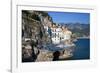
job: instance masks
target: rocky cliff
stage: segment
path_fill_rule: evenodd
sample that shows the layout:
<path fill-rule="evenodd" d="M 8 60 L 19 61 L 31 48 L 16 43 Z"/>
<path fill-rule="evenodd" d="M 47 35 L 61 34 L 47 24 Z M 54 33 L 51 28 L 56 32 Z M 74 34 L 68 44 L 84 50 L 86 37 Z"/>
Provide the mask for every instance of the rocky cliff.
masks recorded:
<path fill-rule="evenodd" d="M 36 56 L 39 50 L 40 53 L 41 52 L 43 51 L 40 51 L 40 48 L 41 49 L 43 45 L 41 44 L 45 44 L 52 41 L 51 40 L 48 36 L 48 34 L 46 34 L 46 32 L 44 28 L 44 26 L 46 26 L 53 23 L 52 22 L 52 21 L 50 16 L 45 12 L 38 11 L 34 11 L 30 10 L 31 11 L 23 10 L 22 13 L 22 46 L 23 50 L 22 48 L 23 54 L 22 52 L 23 61 L 27 61 L 28 60 L 29 62 L 31 57 L 32 59 L 32 55 L 33 57 L 37 57 Z M 27 46 L 28 45 L 32 48 L 30 49 L 26 48 Z M 35 59 L 31 60 L 34 61 L 35 61 Z M 24 59 L 28 59 L 26 60 Z"/>

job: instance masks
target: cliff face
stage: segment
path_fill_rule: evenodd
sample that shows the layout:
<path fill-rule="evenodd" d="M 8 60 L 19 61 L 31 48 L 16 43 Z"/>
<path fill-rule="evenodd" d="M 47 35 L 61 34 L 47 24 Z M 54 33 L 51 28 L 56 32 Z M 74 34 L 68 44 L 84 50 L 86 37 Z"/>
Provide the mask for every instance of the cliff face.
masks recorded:
<path fill-rule="evenodd" d="M 50 17 L 46 14 L 48 13 L 44 13 L 43 15 L 43 12 L 29 11 L 22 11 L 22 22 L 23 20 L 22 25 L 22 37 L 25 38 L 30 38 L 34 40 L 42 40 L 40 41 L 47 43 L 45 42 L 49 42 L 46 40 L 49 40 L 50 41 L 47 35 L 45 34 L 46 32 L 44 29 L 44 25 L 48 25 L 53 23 L 50 21 Z"/>
<path fill-rule="evenodd" d="M 32 60 L 31 57 L 32 59 L 32 56 L 35 58 L 38 54 L 40 51 L 41 53 L 40 49 L 42 48 L 43 44 L 45 44 L 49 42 L 51 42 L 51 40 L 48 36 L 48 35 L 45 30 L 44 27 L 45 26 L 49 25 L 50 24 L 51 26 L 52 22 L 49 15 L 45 12 L 29 11 L 23 10 L 22 13 L 22 49 L 23 47 L 22 52 L 23 61 L 30 61 L 31 58 L 32 62 L 33 61 L 35 61 L 35 59 Z M 32 48 L 31 49 L 27 49 L 27 45 L 28 45 Z"/>

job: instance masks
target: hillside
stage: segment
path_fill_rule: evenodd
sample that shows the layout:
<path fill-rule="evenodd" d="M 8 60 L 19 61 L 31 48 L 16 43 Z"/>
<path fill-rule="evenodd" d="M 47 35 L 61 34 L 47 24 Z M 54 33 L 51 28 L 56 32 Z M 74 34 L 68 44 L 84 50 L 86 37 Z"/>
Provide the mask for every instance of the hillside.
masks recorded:
<path fill-rule="evenodd" d="M 65 26 L 70 30 L 71 30 L 76 37 L 89 37 L 90 33 L 90 25 L 88 24 L 75 23 L 61 23 L 59 24 Z"/>

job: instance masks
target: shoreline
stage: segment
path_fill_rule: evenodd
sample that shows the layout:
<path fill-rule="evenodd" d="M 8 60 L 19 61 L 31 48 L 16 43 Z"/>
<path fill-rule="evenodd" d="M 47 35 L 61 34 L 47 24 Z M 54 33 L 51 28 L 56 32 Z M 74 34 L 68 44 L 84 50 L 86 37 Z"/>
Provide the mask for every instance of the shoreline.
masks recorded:
<path fill-rule="evenodd" d="M 90 39 L 90 37 L 78 37 L 75 39 Z"/>
<path fill-rule="evenodd" d="M 90 41 L 90 37 L 78 37 L 73 40 L 75 42 L 82 39 L 89 39 Z"/>

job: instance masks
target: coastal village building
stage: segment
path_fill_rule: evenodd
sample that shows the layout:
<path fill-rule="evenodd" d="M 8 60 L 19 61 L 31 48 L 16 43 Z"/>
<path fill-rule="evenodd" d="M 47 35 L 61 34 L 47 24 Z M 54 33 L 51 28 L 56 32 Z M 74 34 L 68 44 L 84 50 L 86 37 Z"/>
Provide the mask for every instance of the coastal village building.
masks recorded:
<path fill-rule="evenodd" d="M 57 28 L 56 26 L 52 28 L 51 27 L 52 36 L 51 40 L 52 38 L 52 43 L 55 44 L 61 43 L 60 42 L 62 34 L 61 29 L 62 28 Z"/>
<path fill-rule="evenodd" d="M 63 35 L 62 33 L 63 39 L 61 40 L 66 42 L 64 43 L 70 43 L 71 39 L 72 32 L 67 29 L 68 28 L 62 27 L 62 31 Z"/>
<path fill-rule="evenodd" d="M 52 41 L 53 44 L 58 44 L 62 42 L 69 43 L 71 39 L 72 32 L 68 30 L 68 29 L 63 26 L 62 28 L 55 25 L 54 24 L 52 28 L 51 26 L 52 38 L 51 37 Z"/>
<path fill-rule="evenodd" d="M 61 27 L 57 25 L 60 25 L 56 23 L 52 23 L 49 19 L 48 17 L 43 18 L 43 16 L 41 15 L 39 15 L 41 21 L 44 27 L 44 29 L 46 33 L 48 36 L 49 38 L 50 36 L 50 40 L 51 39 L 53 44 L 58 44 L 62 42 L 68 43 L 69 41 L 70 43 L 72 32 L 67 29 L 68 28 L 63 26 Z"/>

